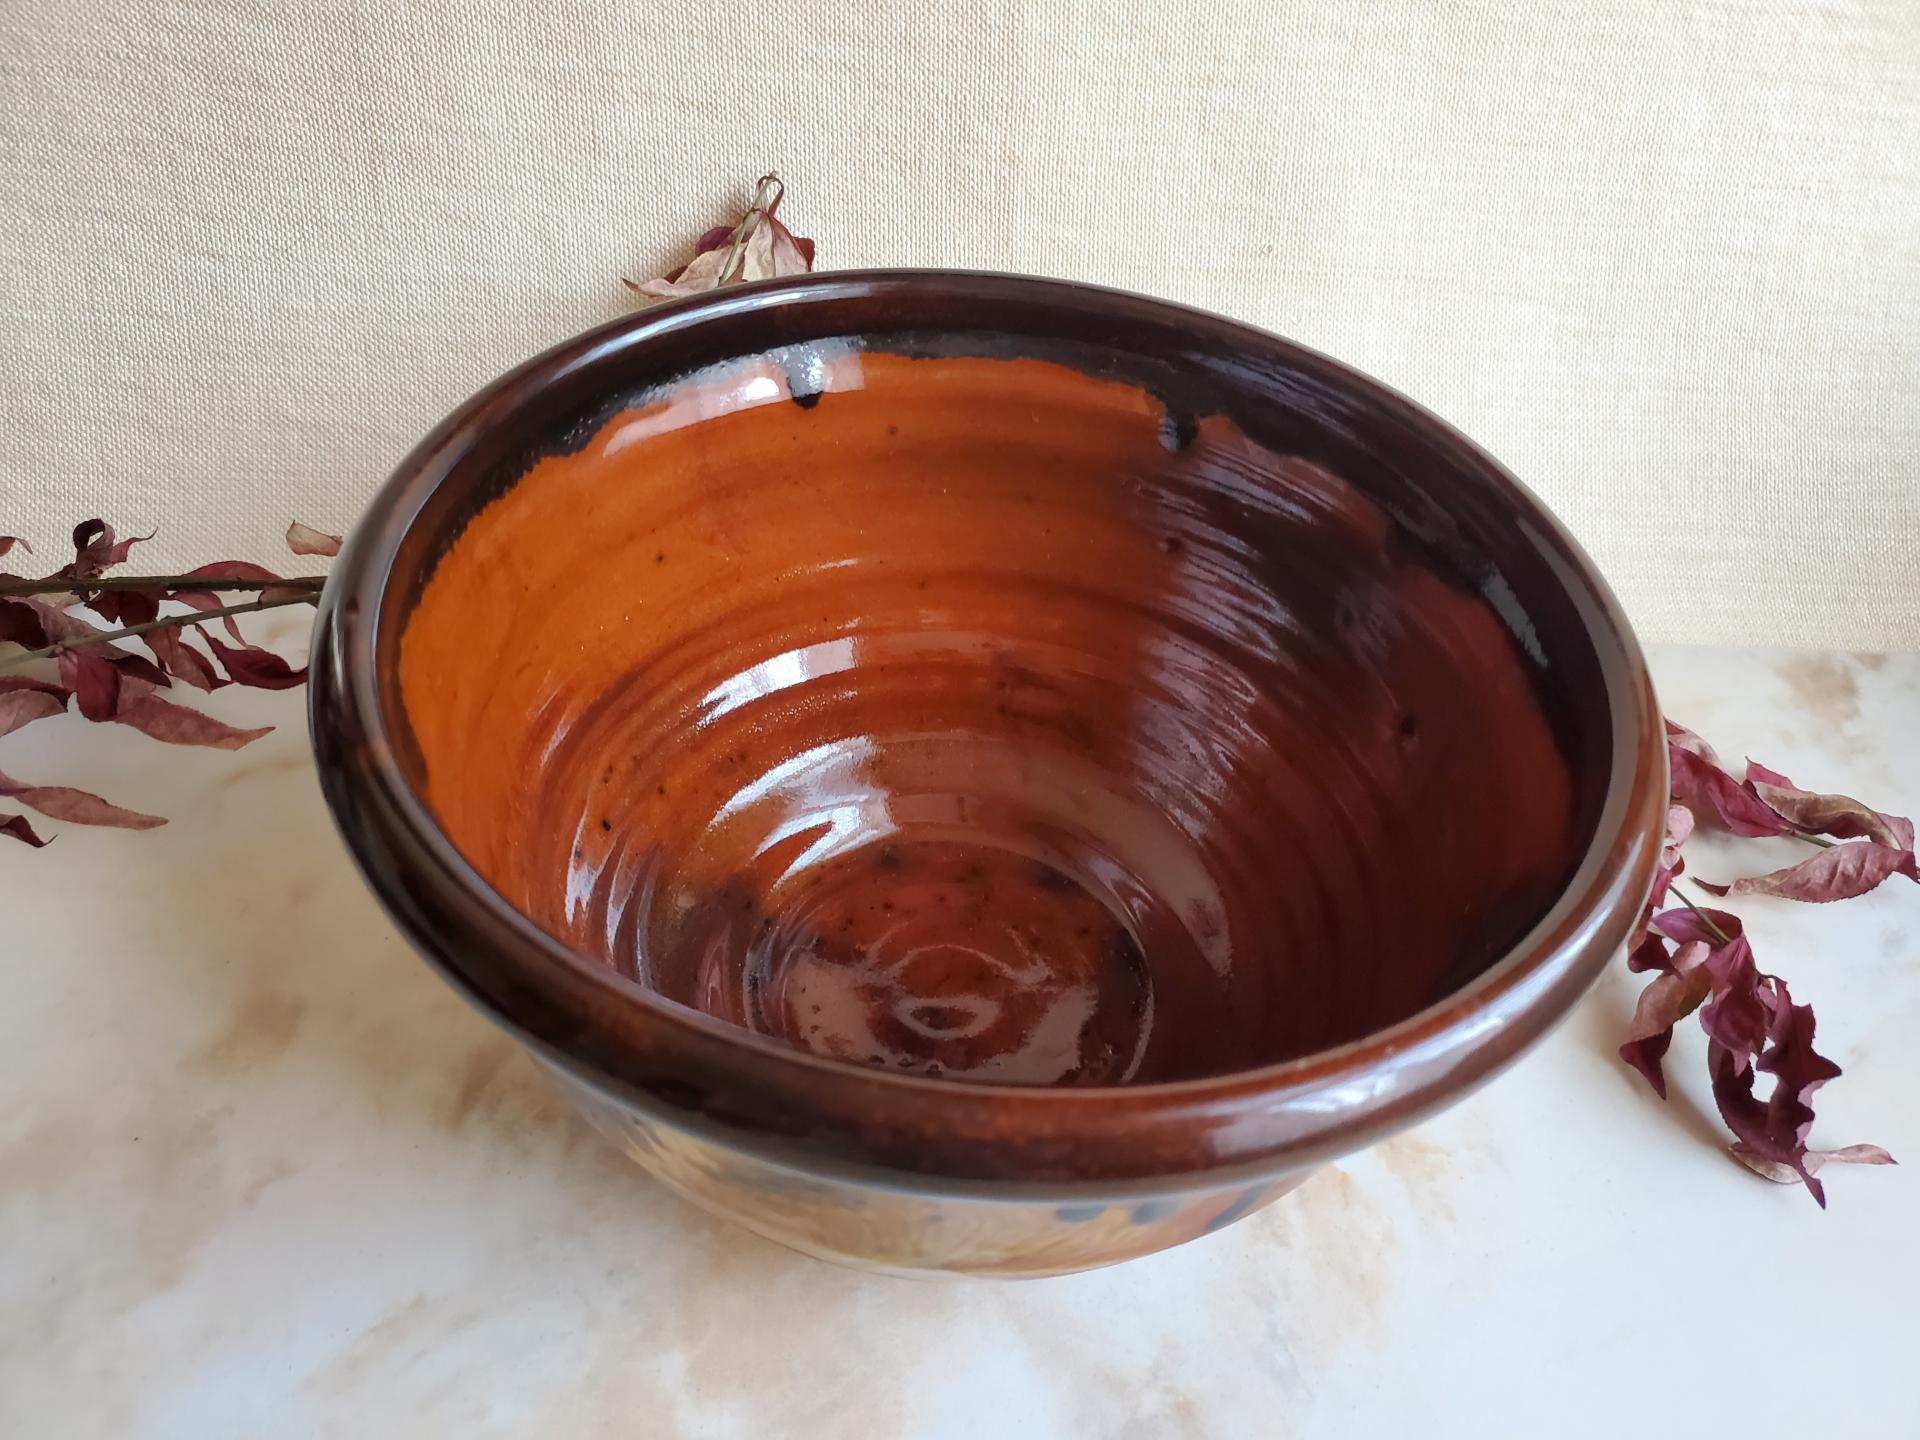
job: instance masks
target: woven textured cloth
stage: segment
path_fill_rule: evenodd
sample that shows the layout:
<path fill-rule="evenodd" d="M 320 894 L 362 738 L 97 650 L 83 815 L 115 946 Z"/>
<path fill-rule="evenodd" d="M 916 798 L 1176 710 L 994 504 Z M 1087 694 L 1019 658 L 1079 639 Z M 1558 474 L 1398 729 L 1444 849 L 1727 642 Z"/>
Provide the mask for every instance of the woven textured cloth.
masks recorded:
<path fill-rule="evenodd" d="M 1883 647 L 1920 645 L 1920 7 L 1907 0 L 1362 4 L 1225 0 L 1208 7 L 979 0 L 951 6 L 468 3 L 3 0 L 0 10 L 0 527 L 56 549 L 74 520 L 100 513 L 126 531 L 161 526 L 154 561 L 273 557 L 288 519 L 339 529 L 424 429 L 498 371 L 627 305 L 617 277 L 658 273 L 771 167 L 790 183 L 785 218 L 820 241 L 821 265 L 938 264 L 1055 274 L 1152 292 L 1269 326 L 1374 373 L 1460 425 L 1540 492 L 1596 556 L 1647 638 Z"/>

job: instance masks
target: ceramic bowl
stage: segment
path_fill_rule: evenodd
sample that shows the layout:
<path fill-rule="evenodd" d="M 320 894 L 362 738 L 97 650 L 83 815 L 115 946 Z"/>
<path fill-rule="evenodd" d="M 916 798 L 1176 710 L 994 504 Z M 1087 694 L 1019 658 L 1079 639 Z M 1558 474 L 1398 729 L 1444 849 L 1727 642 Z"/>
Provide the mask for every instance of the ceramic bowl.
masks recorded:
<path fill-rule="evenodd" d="M 1114 1262 L 1214 1231 L 1270 1202 L 1320 1165 L 1454 1102 L 1541 1036 L 1620 948 L 1650 885 L 1666 787 L 1656 708 L 1634 638 L 1590 563 L 1536 499 L 1483 452 L 1415 405 L 1344 366 L 1263 332 L 1151 299 L 1061 282 L 940 271 L 828 274 L 722 292 L 637 314 L 563 345 L 491 385 L 426 439 L 379 494 L 341 555 L 319 616 L 310 715 L 326 795 L 364 875 L 414 944 L 471 1001 L 520 1040 L 649 1172 L 772 1239 L 824 1257 L 897 1270 L 1037 1275 Z"/>

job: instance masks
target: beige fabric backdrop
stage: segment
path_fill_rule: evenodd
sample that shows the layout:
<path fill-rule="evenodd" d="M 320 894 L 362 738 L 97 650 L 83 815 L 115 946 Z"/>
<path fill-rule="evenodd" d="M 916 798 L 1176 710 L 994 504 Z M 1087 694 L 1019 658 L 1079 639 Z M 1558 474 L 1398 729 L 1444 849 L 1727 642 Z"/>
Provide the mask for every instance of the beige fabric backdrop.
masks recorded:
<path fill-rule="evenodd" d="M 100 512 L 124 527 L 162 526 L 156 559 L 271 554 L 289 517 L 340 528 L 415 437 L 474 388 L 524 356 L 624 307 L 618 275 L 656 272 L 770 165 L 790 180 L 789 220 L 820 240 L 823 264 L 958 264 L 1086 277 L 1198 303 L 1280 330 L 1376 373 L 1464 427 L 1544 494 L 1601 562 L 1649 637 L 1884 646 L 1920 644 L 1920 11 L 1914 0 L 1364 4 L 1252 1 L 1168 6 L 974 0 L 964 5 L 500 3 L 0 0 L 0 525 L 53 545 L 74 519 Z"/>

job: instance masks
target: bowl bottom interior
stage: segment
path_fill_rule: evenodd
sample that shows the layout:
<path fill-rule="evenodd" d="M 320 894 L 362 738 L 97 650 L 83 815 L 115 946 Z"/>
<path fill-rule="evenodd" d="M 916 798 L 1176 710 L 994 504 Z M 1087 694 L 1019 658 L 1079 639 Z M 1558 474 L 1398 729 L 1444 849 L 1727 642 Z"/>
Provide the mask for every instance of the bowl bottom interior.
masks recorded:
<path fill-rule="evenodd" d="M 1219 1074 L 1304 1054 L 1404 1019 L 1486 968 L 1545 910 L 1571 871 L 1574 790 L 1520 649 L 1484 598 L 1452 580 L 1359 489 L 1318 459 L 1263 448 L 1223 414 L 1185 413 L 1140 386 L 1041 358 L 892 354 L 849 340 L 721 366 L 643 395 L 529 467 L 471 519 L 421 589 L 400 639 L 400 690 L 428 805 L 487 882 L 556 936 L 669 999 L 849 1063 L 1000 1083 L 1103 1085 Z"/>

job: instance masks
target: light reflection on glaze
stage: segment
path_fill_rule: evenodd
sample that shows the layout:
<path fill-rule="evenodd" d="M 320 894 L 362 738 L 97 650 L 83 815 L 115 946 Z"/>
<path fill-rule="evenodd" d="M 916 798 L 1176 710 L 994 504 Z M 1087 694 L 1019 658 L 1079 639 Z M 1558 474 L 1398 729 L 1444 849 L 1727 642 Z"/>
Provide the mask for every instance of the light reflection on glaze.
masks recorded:
<path fill-rule="evenodd" d="M 1483 602 L 1439 582 L 1375 508 L 1326 470 L 1262 450 L 1219 416 L 1177 429 L 1149 394 L 1039 361 L 906 359 L 838 348 L 750 361 L 616 417 L 578 454 L 546 460 L 472 522 L 426 589 L 402 642 L 402 686 L 442 824 L 503 893 L 557 933 L 667 996 L 846 1061 L 1003 1082 L 1096 1084 L 1218 1073 L 1332 1044 L 1411 1012 L 1497 951 L 1564 866 L 1570 789 L 1506 632 Z"/>

